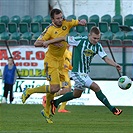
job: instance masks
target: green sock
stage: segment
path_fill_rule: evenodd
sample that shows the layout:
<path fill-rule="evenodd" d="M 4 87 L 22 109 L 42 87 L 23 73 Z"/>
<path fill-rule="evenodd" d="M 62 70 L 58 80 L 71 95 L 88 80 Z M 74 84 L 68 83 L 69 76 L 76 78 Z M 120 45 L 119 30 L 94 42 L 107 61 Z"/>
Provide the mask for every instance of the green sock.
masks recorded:
<path fill-rule="evenodd" d="M 69 92 L 65 94 L 61 97 L 57 99 L 56 99 L 54 103 L 57 108 L 58 106 L 61 102 L 65 102 L 71 100 L 75 98 L 73 95 L 73 92 Z"/>
<path fill-rule="evenodd" d="M 115 106 L 111 106 L 108 100 L 104 94 L 103 94 L 101 90 L 97 92 L 95 92 L 95 93 L 97 97 L 108 109 L 112 112 L 112 111 L 114 107 Z"/>

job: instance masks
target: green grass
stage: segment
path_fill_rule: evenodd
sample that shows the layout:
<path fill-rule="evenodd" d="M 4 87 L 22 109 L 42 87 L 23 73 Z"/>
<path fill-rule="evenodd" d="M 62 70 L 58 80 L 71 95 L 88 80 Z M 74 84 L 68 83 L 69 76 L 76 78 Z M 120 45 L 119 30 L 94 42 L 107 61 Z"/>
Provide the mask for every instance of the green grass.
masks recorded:
<path fill-rule="evenodd" d="M 106 107 L 102 106 L 67 106 L 67 109 L 71 111 L 71 113 L 56 113 L 56 114 L 53 118 L 54 123 L 50 124 L 46 123 L 45 119 L 41 116 L 40 112 L 42 109 L 42 105 L 11 105 L 7 104 L 9 105 L 0 105 L 0 133 L 133 133 L 133 107 L 121 107 L 119 108 L 123 109 L 123 113 L 119 116 L 114 116 Z"/>

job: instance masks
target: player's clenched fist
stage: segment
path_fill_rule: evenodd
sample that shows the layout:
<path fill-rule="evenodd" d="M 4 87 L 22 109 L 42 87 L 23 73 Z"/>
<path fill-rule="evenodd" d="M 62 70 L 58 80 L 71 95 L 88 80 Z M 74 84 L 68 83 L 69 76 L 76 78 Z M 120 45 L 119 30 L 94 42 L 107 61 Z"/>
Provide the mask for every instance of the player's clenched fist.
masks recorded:
<path fill-rule="evenodd" d="M 79 19 L 79 25 L 85 26 L 87 22 L 85 19 L 81 19 L 80 21 Z"/>

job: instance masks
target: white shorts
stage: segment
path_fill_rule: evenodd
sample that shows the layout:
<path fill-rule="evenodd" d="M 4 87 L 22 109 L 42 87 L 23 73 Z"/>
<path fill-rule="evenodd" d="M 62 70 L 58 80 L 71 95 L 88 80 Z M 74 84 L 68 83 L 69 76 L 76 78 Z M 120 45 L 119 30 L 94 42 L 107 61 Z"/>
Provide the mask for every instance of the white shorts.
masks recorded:
<path fill-rule="evenodd" d="M 85 88 L 89 88 L 93 81 L 92 80 L 89 76 L 88 74 L 84 73 L 75 72 L 71 72 L 71 76 L 72 78 L 75 82 L 74 88 L 77 89 L 81 90 L 85 90 Z M 87 85 L 86 87 L 86 83 L 87 81 Z"/>

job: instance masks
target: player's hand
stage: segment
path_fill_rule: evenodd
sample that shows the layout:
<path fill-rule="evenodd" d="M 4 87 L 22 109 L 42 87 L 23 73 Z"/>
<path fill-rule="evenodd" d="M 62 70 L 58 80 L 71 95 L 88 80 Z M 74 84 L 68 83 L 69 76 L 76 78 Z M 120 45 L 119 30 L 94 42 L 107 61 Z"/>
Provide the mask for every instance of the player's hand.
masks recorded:
<path fill-rule="evenodd" d="M 87 22 L 85 19 L 81 19 L 79 22 L 79 25 L 85 26 Z"/>
<path fill-rule="evenodd" d="M 119 64 L 116 64 L 116 66 L 117 70 L 121 71 L 122 68 L 121 67 Z"/>
<path fill-rule="evenodd" d="M 47 48 L 49 43 L 46 41 L 44 42 L 43 43 L 43 47 L 46 48 Z"/>

